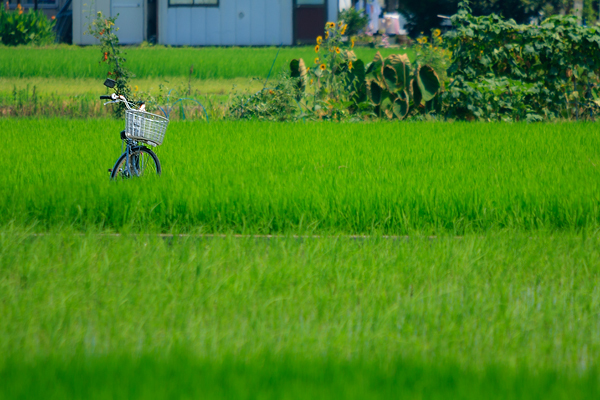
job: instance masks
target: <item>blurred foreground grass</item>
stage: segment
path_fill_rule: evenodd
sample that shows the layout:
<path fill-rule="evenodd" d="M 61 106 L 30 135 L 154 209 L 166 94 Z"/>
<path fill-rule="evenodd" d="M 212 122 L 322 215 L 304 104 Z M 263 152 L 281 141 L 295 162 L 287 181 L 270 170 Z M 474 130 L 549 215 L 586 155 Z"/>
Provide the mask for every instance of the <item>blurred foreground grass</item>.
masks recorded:
<path fill-rule="evenodd" d="M 145 234 L 114 236 L 91 232 L 81 235 L 65 227 L 40 237 L 10 224 L 0 229 L 0 382 L 0 398 L 320 398 L 546 398 L 592 399 L 599 394 L 600 326 L 600 241 L 597 236 L 501 231 L 458 237 L 391 239 L 306 238 L 160 237 Z"/>

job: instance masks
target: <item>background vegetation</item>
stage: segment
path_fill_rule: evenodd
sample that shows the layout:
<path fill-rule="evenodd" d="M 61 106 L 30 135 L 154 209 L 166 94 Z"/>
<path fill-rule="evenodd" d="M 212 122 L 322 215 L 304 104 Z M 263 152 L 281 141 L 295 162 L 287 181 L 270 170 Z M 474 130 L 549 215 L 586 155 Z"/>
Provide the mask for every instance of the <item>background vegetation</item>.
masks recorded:
<path fill-rule="evenodd" d="M 573 0 L 470 0 L 469 2 L 475 16 L 496 14 L 506 19 L 513 19 L 519 24 L 529 23 L 531 18 L 537 19 L 544 18 L 561 13 L 568 14 L 573 11 Z M 458 10 L 458 5 L 463 0 L 424 0 L 420 1 L 404 0 L 398 0 L 399 9 L 408 20 L 408 26 L 411 36 L 416 37 L 421 32 L 428 32 L 432 29 L 439 28 L 442 21 L 437 15 L 443 15 L 450 16 L 456 14 Z M 598 18 L 599 0 L 583 0 L 583 19 L 589 26 L 593 26 Z"/>
<path fill-rule="evenodd" d="M 25 13 L 19 3 L 17 9 L 12 11 L 8 10 L 8 1 L 5 8 L 5 4 L 0 4 L 0 44 L 11 46 L 22 45 L 47 45 L 53 43 L 55 39 L 54 27 L 55 23 L 53 19 L 48 19 L 43 12 L 31 10 Z"/>
<path fill-rule="evenodd" d="M 510 120 L 527 120 L 531 121 L 561 117 L 568 119 L 594 118 L 600 113 L 600 60 L 597 56 L 600 46 L 600 29 L 581 27 L 575 17 L 552 17 L 545 20 L 539 25 L 519 25 L 512 21 L 506 21 L 494 15 L 474 18 L 466 2 L 452 19 L 455 30 L 447 35 L 447 41 L 452 52 L 452 64 L 448 71 L 454 79 L 445 97 L 449 115 L 463 119 Z"/>

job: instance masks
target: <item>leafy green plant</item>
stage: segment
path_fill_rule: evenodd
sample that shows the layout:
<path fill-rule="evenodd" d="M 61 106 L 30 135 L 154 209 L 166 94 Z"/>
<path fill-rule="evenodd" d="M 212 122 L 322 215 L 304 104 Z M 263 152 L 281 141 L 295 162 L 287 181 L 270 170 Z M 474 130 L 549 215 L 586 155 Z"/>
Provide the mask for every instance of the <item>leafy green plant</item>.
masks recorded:
<path fill-rule="evenodd" d="M 349 36 L 357 35 L 359 33 L 367 26 L 369 18 L 364 11 L 355 10 L 354 6 L 344 10 L 339 14 L 339 20 L 344 22 L 344 24 L 347 24 L 347 29 L 345 34 Z"/>
<path fill-rule="evenodd" d="M 19 3 L 16 10 L 10 11 L 8 8 L 0 7 L 0 43 L 11 46 L 31 44 L 38 45 L 43 45 L 53 43 L 55 39 L 54 27 L 55 23 L 55 19 L 49 19 L 40 11 L 35 11 L 31 9 L 25 13 Z"/>
<path fill-rule="evenodd" d="M 415 53 L 415 58 L 421 63 L 431 66 L 435 71 L 439 78 L 443 87 L 448 81 L 447 70 L 451 64 L 452 60 L 452 53 L 446 48 L 440 29 L 433 29 L 430 38 L 424 36 L 417 38 L 412 48 Z"/>
<path fill-rule="evenodd" d="M 411 111 L 426 112 L 434 109 L 439 110 L 439 101 L 434 101 L 438 96 L 441 86 L 439 78 L 433 67 L 417 61 L 413 68 L 407 55 L 391 55 L 384 59 L 378 51 L 373 61 L 367 65 L 357 58 L 353 50 L 356 39 L 352 38 L 348 44 L 341 39 L 348 27 L 342 23 L 327 22 L 325 38 L 318 37 L 315 52 L 319 55 L 315 58 L 312 70 L 306 67 L 302 59 L 292 61 L 290 65 L 291 77 L 296 79 L 300 96 L 304 95 L 304 104 L 309 113 L 321 119 L 340 119 L 358 116 L 365 119 L 370 116 L 402 119 L 407 117 Z"/>
<path fill-rule="evenodd" d="M 287 77 L 284 73 L 277 80 L 275 87 L 269 88 L 265 88 L 253 94 L 239 94 L 233 95 L 229 108 L 229 117 L 238 120 L 247 120 L 252 119 L 274 121 L 282 121 L 293 120 L 297 118 L 299 114 L 299 109 L 297 101 L 301 96 L 300 92 L 304 89 L 301 84 L 299 79 Z"/>
<path fill-rule="evenodd" d="M 580 26 L 574 16 L 554 16 L 545 20 L 539 25 L 520 25 L 495 15 L 476 17 L 471 14 L 468 0 L 460 4 L 459 12 L 451 18 L 455 30 L 446 35 L 446 39 L 453 54 L 453 61 L 449 71 L 453 81 L 445 95 L 445 103 L 449 116 L 462 119 L 495 119 L 530 120 L 564 118 L 595 118 L 599 112 L 600 59 L 597 55 L 600 50 L 600 29 Z M 499 99 L 511 97 L 510 103 Z"/>
<path fill-rule="evenodd" d="M 428 65 L 423 65 L 418 62 L 412 67 L 410 61 L 406 55 L 391 55 L 384 60 L 378 52 L 374 60 L 366 68 L 366 85 L 369 97 L 375 106 L 375 113 L 381 117 L 402 119 L 408 116 L 411 110 L 426 109 L 434 109 L 434 100 L 438 94 L 441 87 L 439 79 L 433 68 Z"/>
<path fill-rule="evenodd" d="M 119 28 L 115 27 L 115 22 L 118 16 L 107 18 L 104 17 L 101 11 L 97 11 L 96 19 L 89 25 L 88 33 L 100 41 L 102 57 L 99 63 L 106 63 L 109 67 L 108 77 L 116 81 L 115 94 L 122 95 L 129 99 L 133 99 L 133 94 L 130 86 L 128 82 L 132 74 L 124 65 L 126 61 L 122 54 L 116 32 Z M 115 108 L 115 117 L 122 117 L 125 107 L 121 102 Z"/>

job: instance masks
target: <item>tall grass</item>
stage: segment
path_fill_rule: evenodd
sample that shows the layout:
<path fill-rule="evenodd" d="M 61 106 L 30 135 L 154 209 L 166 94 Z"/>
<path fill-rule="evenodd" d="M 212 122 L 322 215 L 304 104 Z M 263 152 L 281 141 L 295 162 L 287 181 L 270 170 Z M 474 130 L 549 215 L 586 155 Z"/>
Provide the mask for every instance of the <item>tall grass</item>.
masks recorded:
<path fill-rule="evenodd" d="M 228 79 L 240 77 L 257 77 L 266 78 L 276 57 L 272 77 L 276 76 L 282 70 L 289 71 L 289 62 L 295 58 L 304 58 L 307 63 L 311 64 L 315 56 L 313 47 L 284 47 L 280 49 L 273 47 L 251 48 L 172 48 L 160 46 L 151 47 L 132 47 L 126 49 L 127 66 L 137 78 L 175 77 L 188 76 L 199 79 Z M 108 71 L 105 64 L 100 64 L 101 52 L 97 47 L 59 46 L 45 48 L 23 47 L 0 47 L 0 77 L 52 77 L 105 79 Z M 372 60 L 378 49 L 355 48 L 356 55 L 366 62 Z M 379 49 L 384 56 L 396 53 L 406 53 L 408 50 L 392 49 Z"/>
<path fill-rule="evenodd" d="M 600 130 L 596 124 L 490 124 L 386 123 L 356 124 L 310 123 L 285 124 L 241 122 L 203 123 L 171 122 L 163 146 L 157 149 L 165 173 L 158 179 L 142 179 L 110 183 L 107 172 L 121 152 L 118 134 L 124 123 L 111 120 L 68 121 L 55 119 L 50 120 L 0 120 L 3 150 L 0 166 L 6 173 L 0 176 L 0 222 L 16 221 L 20 224 L 39 224 L 38 230 L 69 223 L 82 228 L 93 226 L 116 230 L 143 229 L 218 232 L 224 231 L 264 233 L 299 231 L 403 234 L 416 231 L 428 234 L 478 232 L 494 228 L 545 229 L 596 229 L 600 228 Z"/>
<path fill-rule="evenodd" d="M 354 398 L 374 397 L 389 398 L 397 392 L 409 399 L 430 393 L 432 398 L 596 398 L 599 389 L 600 331 L 600 242 L 597 236 L 580 236 L 569 233 L 521 233 L 509 231 L 433 239 L 415 237 L 405 240 L 325 238 L 321 239 L 159 238 L 154 235 L 108 236 L 93 234 L 77 235 L 67 228 L 42 236 L 32 236 L 21 228 L 6 226 L 0 230 L 0 381 L 0 398 L 51 397 L 107 398 L 204 396 L 235 398 L 299 398 L 332 397 L 335 392 Z"/>

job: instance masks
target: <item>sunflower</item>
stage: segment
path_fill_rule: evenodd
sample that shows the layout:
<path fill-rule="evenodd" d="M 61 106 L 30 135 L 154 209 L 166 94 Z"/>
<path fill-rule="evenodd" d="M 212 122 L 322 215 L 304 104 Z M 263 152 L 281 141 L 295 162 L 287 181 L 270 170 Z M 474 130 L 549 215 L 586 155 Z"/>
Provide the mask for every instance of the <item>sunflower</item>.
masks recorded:
<path fill-rule="evenodd" d="M 318 36 L 316 40 L 316 42 L 319 46 L 322 42 L 322 36 Z"/>
<path fill-rule="evenodd" d="M 335 28 L 335 23 L 333 22 L 327 22 L 326 26 L 328 29 L 332 29 Z"/>
<path fill-rule="evenodd" d="M 338 23 L 338 28 L 342 28 L 343 24 L 341 21 Z"/>
<path fill-rule="evenodd" d="M 319 62 L 319 57 L 316 57 L 314 60 L 314 64 L 318 64 Z"/>
<path fill-rule="evenodd" d="M 337 47 L 336 46 L 335 51 L 337 54 L 340 54 L 340 49 L 341 48 Z"/>
<path fill-rule="evenodd" d="M 344 35 L 348 25 L 346 23 L 342 28 L 340 33 L 343 35 Z"/>
<path fill-rule="evenodd" d="M 327 70 L 326 69 L 326 65 L 324 63 L 320 65 L 320 69 L 323 71 Z"/>
<path fill-rule="evenodd" d="M 325 35 L 325 39 L 328 39 L 329 37 L 329 32 L 326 32 Z"/>
<path fill-rule="evenodd" d="M 435 37 L 439 37 L 441 35 L 441 31 L 439 29 L 435 29 L 433 32 L 433 36 Z"/>
<path fill-rule="evenodd" d="M 316 45 L 314 49 L 316 54 L 317 53 L 318 53 L 320 49 L 320 46 L 318 45 Z"/>
<path fill-rule="evenodd" d="M 351 71 L 353 68 L 353 66 L 352 61 L 349 61 L 348 65 L 348 69 Z"/>
<path fill-rule="evenodd" d="M 351 48 L 353 48 L 355 44 L 355 40 L 353 37 L 351 40 Z"/>
<path fill-rule="evenodd" d="M 137 85 L 134 86 L 134 91 L 137 92 L 139 91 L 139 89 Z"/>

